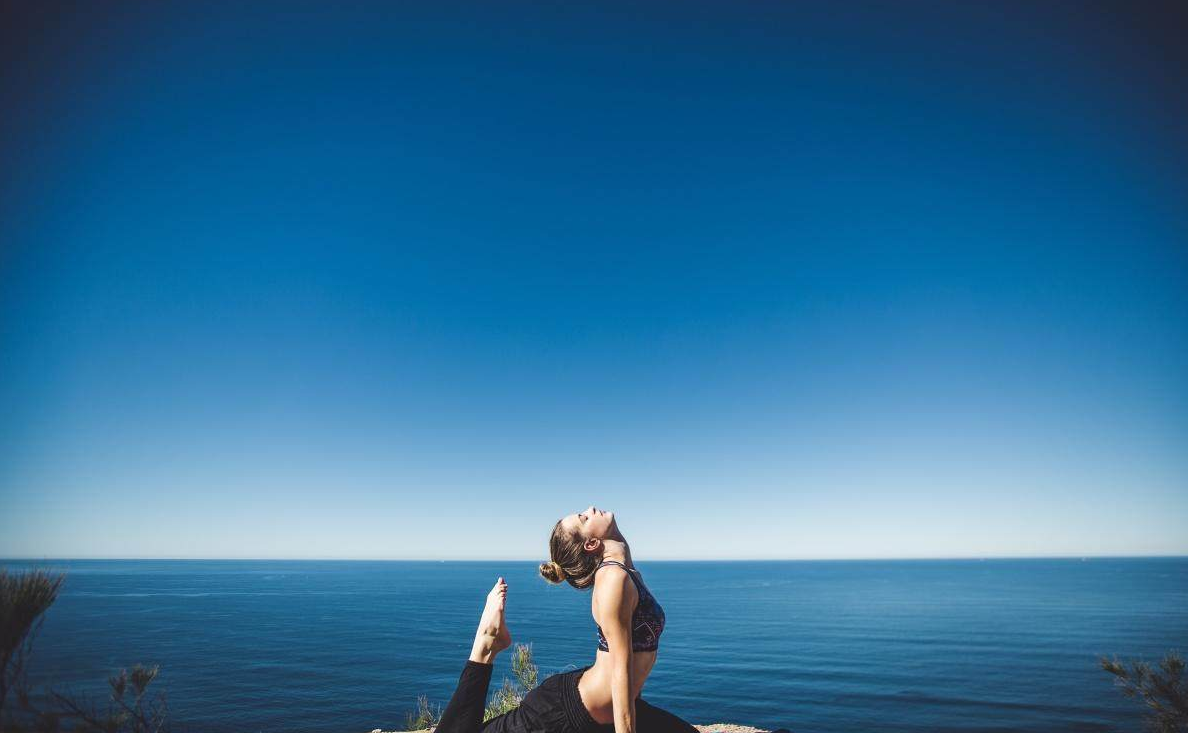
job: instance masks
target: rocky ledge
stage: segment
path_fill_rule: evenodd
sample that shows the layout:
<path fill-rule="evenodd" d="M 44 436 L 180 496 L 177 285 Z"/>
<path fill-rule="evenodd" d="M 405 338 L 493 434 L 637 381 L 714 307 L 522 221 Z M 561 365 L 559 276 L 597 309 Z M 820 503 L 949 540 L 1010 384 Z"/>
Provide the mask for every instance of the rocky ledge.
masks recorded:
<path fill-rule="evenodd" d="M 700 733 L 771 733 L 764 729 L 749 726 L 734 724 L 721 723 L 717 724 L 695 725 Z M 370 733 L 433 733 L 434 729 L 430 728 L 423 731 L 386 731 L 377 728 Z"/>

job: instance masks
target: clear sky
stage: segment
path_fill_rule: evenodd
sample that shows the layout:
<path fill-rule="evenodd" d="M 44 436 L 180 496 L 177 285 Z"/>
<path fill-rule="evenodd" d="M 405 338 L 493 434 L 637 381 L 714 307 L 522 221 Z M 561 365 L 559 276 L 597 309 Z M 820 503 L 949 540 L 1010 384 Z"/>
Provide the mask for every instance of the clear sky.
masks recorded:
<path fill-rule="evenodd" d="M 552 522 L 591 503 L 615 511 L 638 559 L 1188 554 L 1188 25 L 1182 3 L 448 3 L 52 4 L 2 0 L 0 41 L 0 557 L 544 558 Z"/>

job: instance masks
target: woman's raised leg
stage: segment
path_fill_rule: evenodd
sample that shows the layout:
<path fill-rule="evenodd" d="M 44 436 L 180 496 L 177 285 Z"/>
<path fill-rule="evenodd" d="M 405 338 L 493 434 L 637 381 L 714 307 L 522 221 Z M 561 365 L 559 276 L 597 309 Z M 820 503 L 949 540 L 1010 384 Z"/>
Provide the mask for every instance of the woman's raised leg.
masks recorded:
<path fill-rule="evenodd" d="M 478 733 L 482 727 L 485 704 L 495 656 L 511 645 L 511 637 L 504 619 L 507 585 L 501 576 L 488 595 L 478 627 L 470 656 L 460 676 L 458 685 L 444 711 L 436 729 L 436 733 Z"/>

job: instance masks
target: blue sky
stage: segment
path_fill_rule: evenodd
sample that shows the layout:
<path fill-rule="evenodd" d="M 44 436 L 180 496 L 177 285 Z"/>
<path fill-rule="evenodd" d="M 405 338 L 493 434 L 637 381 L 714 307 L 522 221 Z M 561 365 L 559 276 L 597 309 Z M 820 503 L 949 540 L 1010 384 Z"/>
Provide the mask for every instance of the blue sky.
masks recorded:
<path fill-rule="evenodd" d="M 41 7 L 6 3 L 0 29 L 0 476 L 0 557 L 545 558 L 547 533 L 558 517 L 592 503 L 615 510 L 638 559 L 1188 554 L 1188 95 L 1184 13 L 1170 4 L 814 4 L 456 5 L 287 3 L 240 8 L 193 5 Z"/>

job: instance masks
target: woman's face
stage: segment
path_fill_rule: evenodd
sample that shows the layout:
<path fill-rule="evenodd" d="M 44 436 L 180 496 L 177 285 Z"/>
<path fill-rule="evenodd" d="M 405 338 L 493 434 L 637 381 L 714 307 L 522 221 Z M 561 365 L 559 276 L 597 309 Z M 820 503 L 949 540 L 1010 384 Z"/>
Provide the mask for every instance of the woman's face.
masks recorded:
<path fill-rule="evenodd" d="M 615 519 L 613 512 L 603 511 L 592 505 L 587 508 L 564 518 L 563 525 L 570 529 L 579 533 L 586 540 L 596 539 L 603 540 L 612 535 Z"/>

